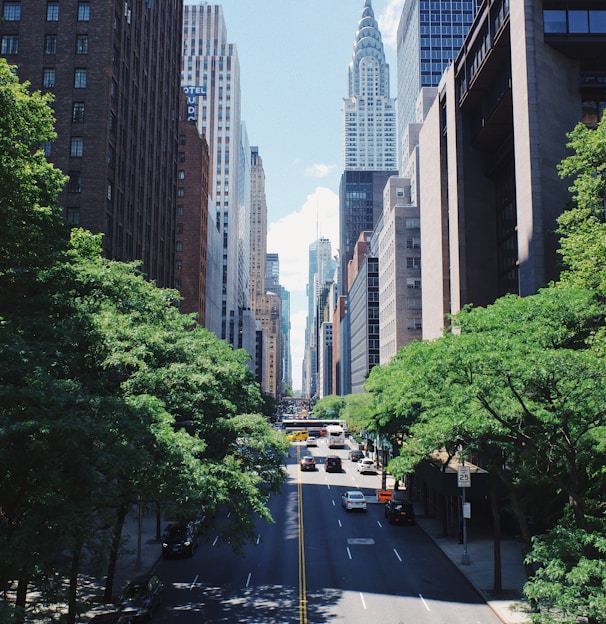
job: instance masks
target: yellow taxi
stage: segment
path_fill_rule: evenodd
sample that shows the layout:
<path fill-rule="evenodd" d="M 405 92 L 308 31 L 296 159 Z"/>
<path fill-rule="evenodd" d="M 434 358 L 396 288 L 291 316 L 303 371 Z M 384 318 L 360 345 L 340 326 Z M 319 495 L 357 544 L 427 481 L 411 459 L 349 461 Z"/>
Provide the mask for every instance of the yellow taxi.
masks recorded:
<path fill-rule="evenodd" d="M 309 435 L 307 431 L 302 430 L 300 431 L 295 431 L 291 432 L 286 436 L 288 441 L 292 442 L 303 441 L 307 440 L 307 439 Z"/>

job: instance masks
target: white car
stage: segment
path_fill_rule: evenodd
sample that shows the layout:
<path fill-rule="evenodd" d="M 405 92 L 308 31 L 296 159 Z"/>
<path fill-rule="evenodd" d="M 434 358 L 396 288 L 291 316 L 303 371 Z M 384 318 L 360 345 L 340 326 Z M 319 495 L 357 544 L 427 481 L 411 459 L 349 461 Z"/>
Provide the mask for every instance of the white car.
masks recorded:
<path fill-rule="evenodd" d="M 313 436 L 309 436 L 306 441 L 306 446 L 309 447 L 318 447 L 317 438 Z"/>
<path fill-rule="evenodd" d="M 353 491 L 346 491 L 342 493 L 341 498 L 342 505 L 347 511 L 356 509 L 366 511 L 367 509 L 367 503 L 364 494 L 360 491 L 355 490 Z"/>
<path fill-rule="evenodd" d="M 357 464 L 357 469 L 359 473 L 376 473 L 376 468 L 373 460 L 369 458 L 362 458 Z"/>

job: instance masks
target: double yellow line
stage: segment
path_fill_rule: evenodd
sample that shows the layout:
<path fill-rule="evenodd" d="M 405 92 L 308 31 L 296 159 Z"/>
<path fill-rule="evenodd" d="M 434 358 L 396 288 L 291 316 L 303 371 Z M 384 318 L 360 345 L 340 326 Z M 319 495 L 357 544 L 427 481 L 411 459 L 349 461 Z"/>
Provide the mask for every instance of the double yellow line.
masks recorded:
<path fill-rule="evenodd" d="M 307 607 L 306 584 L 305 556 L 304 541 L 303 503 L 302 498 L 302 483 L 301 476 L 302 472 L 300 466 L 300 445 L 297 446 L 298 482 L 298 561 L 299 583 L 299 620 L 300 624 L 307 624 Z"/>

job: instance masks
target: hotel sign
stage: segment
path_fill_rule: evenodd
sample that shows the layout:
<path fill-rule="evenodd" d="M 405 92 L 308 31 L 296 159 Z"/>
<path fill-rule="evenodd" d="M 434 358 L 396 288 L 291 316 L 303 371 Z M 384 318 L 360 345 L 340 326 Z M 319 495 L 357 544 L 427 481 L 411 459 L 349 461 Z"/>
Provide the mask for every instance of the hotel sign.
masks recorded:
<path fill-rule="evenodd" d="M 197 97 L 206 96 L 206 86 L 185 86 L 183 89 L 187 99 L 187 121 L 196 121 L 197 117 Z"/>

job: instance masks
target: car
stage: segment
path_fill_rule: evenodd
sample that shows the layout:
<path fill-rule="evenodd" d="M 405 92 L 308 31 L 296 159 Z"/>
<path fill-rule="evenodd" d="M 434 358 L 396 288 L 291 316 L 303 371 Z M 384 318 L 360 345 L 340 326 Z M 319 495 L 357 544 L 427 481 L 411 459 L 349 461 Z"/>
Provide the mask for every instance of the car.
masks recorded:
<path fill-rule="evenodd" d="M 357 469 L 359 473 L 377 473 L 376 469 L 375 464 L 373 460 L 369 458 L 364 458 L 357 462 Z"/>
<path fill-rule="evenodd" d="M 315 437 L 317 441 L 319 439 L 323 436 L 323 433 L 321 429 L 308 429 L 308 435 L 311 437 Z"/>
<path fill-rule="evenodd" d="M 309 447 L 316 447 L 318 446 L 317 439 L 315 436 L 309 436 L 306 441 L 306 446 Z"/>
<path fill-rule="evenodd" d="M 360 460 L 364 458 L 364 453 L 362 450 L 356 449 L 354 450 L 350 450 L 350 451 L 348 455 L 349 460 L 357 462 Z"/>
<path fill-rule="evenodd" d="M 308 432 L 306 431 L 294 431 L 288 434 L 287 435 L 287 440 L 291 442 L 301 441 L 305 441 L 308 437 Z"/>
<path fill-rule="evenodd" d="M 120 611 L 126 622 L 133 622 L 148 621 L 152 619 L 154 611 L 162 602 L 162 596 L 163 586 L 160 580 L 156 574 L 150 572 L 150 574 L 139 576 L 128 583 L 120 599 L 119 606 Z"/>
<path fill-rule="evenodd" d="M 349 491 L 344 491 L 341 496 L 341 501 L 342 505 L 347 511 L 354 510 L 360 510 L 367 511 L 367 504 L 366 499 L 364 495 L 361 491 L 357 490 L 351 490 Z"/>
<path fill-rule="evenodd" d="M 385 510 L 384 508 L 385 517 L 390 524 L 400 524 L 415 525 L 415 512 L 412 504 L 407 495 L 397 492 L 397 491 L 392 494 L 392 498 L 385 503 Z"/>
<path fill-rule="evenodd" d="M 176 522 L 168 525 L 162 539 L 162 557 L 167 558 L 174 556 L 193 556 L 195 548 L 199 546 L 198 526 L 193 522 Z"/>
<path fill-rule="evenodd" d="M 315 460 L 313 456 L 303 456 L 300 461 L 300 466 L 302 471 L 310 470 L 315 472 L 316 468 L 316 464 Z"/>
<path fill-rule="evenodd" d="M 325 472 L 342 472 L 342 462 L 340 457 L 336 455 L 328 455 L 325 460 Z"/>

